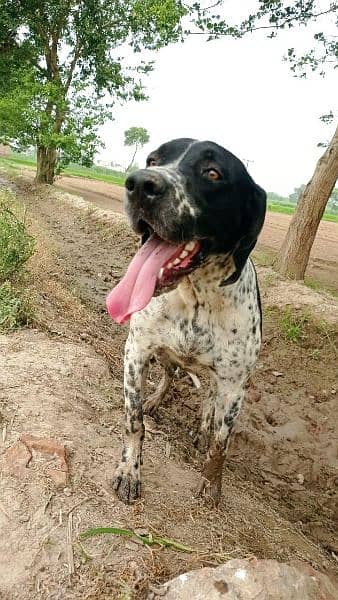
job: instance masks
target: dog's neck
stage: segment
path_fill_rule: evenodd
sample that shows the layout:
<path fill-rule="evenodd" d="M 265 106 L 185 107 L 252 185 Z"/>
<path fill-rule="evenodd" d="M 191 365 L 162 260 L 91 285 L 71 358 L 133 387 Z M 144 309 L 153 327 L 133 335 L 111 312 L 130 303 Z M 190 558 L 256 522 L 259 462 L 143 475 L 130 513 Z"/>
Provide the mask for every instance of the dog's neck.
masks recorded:
<path fill-rule="evenodd" d="M 234 294 L 239 280 L 232 284 L 223 286 L 225 282 L 237 271 L 232 255 L 216 255 L 208 258 L 206 262 L 181 281 L 178 287 L 178 290 L 185 303 L 197 302 L 199 305 L 203 304 L 214 305 L 219 304 L 222 299 L 229 301 Z"/>

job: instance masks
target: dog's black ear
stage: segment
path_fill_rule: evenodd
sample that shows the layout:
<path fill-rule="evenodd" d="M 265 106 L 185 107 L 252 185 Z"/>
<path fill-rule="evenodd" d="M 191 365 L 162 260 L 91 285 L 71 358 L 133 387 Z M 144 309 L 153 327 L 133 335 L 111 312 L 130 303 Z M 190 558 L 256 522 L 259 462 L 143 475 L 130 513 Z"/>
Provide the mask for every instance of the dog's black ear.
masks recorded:
<path fill-rule="evenodd" d="M 250 184 L 246 189 L 241 191 L 243 203 L 243 234 L 233 252 L 233 257 L 236 270 L 230 277 L 222 282 L 222 286 L 230 285 L 236 282 L 240 276 L 246 262 L 250 254 L 255 246 L 259 235 L 263 226 L 266 212 L 266 192 L 251 180 Z"/>

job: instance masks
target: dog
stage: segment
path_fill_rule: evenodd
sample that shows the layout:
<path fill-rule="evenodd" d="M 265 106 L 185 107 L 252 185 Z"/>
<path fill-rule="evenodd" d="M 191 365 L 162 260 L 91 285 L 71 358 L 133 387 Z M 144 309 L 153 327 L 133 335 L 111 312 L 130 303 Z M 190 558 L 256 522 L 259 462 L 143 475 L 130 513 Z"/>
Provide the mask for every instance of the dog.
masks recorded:
<path fill-rule="evenodd" d="M 207 450 L 199 493 L 211 497 L 216 505 L 221 495 L 222 469 L 232 429 L 241 407 L 247 382 L 256 362 L 261 342 L 262 315 L 256 272 L 249 255 L 253 249 L 263 225 L 266 211 L 266 193 L 253 180 L 240 159 L 214 142 L 183 138 L 165 143 L 147 157 L 146 168 L 132 173 L 126 180 L 126 211 L 134 231 L 141 237 L 141 247 L 129 265 L 126 275 L 107 297 L 108 312 L 115 321 L 122 324 L 130 318 L 130 329 L 125 348 L 124 373 L 125 416 L 126 420 L 125 439 L 121 461 L 115 473 L 112 486 L 119 499 L 128 504 L 140 497 L 141 483 L 142 446 L 144 437 L 143 412 L 154 412 L 168 390 L 176 366 L 197 374 L 205 370 L 210 378 L 210 388 L 202 407 L 201 427 L 195 442 L 199 448 Z M 156 393 L 144 403 L 143 392 L 150 359 L 157 355 L 166 372 Z"/>

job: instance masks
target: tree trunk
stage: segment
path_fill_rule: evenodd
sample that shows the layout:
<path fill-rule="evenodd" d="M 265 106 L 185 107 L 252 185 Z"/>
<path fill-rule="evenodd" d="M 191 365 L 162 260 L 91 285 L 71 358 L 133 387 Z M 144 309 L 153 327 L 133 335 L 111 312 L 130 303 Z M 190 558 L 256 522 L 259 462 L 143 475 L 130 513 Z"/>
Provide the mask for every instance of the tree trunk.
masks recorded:
<path fill-rule="evenodd" d="M 312 246 L 322 217 L 327 203 L 338 177 L 338 126 L 333 137 L 323 156 L 319 159 L 312 177 L 299 198 L 298 205 L 294 214 L 277 258 L 276 265 L 277 269 L 282 275 L 297 279 L 304 279 L 305 271 L 307 267 Z"/>
<path fill-rule="evenodd" d="M 35 178 L 35 182 L 38 183 L 53 184 L 55 175 L 55 171 L 57 156 L 55 148 L 47 148 L 44 146 L 38 146 L 37 151 L 37 170 Z"/>
<path fill-rule="evenodd" d="M 127 173 L 132 166 L 133 166 L 135 158 L 138 148 L 137 144 L 135 147 L 135 150 L 131 161 L 126 170 Z"/>

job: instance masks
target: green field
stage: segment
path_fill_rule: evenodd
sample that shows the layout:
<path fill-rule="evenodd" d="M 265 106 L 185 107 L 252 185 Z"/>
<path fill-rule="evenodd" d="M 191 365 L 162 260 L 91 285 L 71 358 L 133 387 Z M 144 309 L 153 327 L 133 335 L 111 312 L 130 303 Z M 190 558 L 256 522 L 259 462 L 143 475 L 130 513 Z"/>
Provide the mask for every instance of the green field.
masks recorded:
<path fill-rule="evenodd" d="M 68 176 L 79 177 L 102 181 L 123 186 L 125 178 L 124 173 L 118 172 L 104 167 L 94 166 L 89 168 L 74 164 L 71 164 L 65 168 L 63 173 Z M 31 157 L 21 154 L 13 154 L 0 157 L 0 166 L 6 169 L 15 171 L 21 167 L 32 168 L 36 168 L 36 161 Z M 268 211 L 288 214 L 292 214 L 295 209 L 295 205 L 287 202 L 277 202 L 269 199 L 268 194 Z M 338 222 L 338 214 L 325 212 L 322 219 L 327 221 Z"/>
<path fill-rule="evenodd" d="M 63 172 L 63 174 L 72 177 L 79 177 L 102 181 L 119 185 L 123 185 L 125 178 L 124 174 L 104 167 L 94 166 L 89 168 L 74 164 L 70 164 Z M 26 156 L 22 154 L 12 154 L 9 156 L 0 156 L 0 167 L 2 166 L 11 170 L 17 170 L 21 167 L 32 168 L 36 169 L 36 160 L 31 157 Z"/>
<path fill-rule="evenodd" d="M 295 209 L 295 205 L 290 203 L 289 204 L 285 203 L 274 202 L 270 202 L 268 197 L 267 209 L 271 212 L 275 212 L 287 214 L 293 214 Z M 325 212 L 322 218 L 322 220 L 334 222 L 338 222 L 338 214 L 328 213 L 330 212 Z"/>

